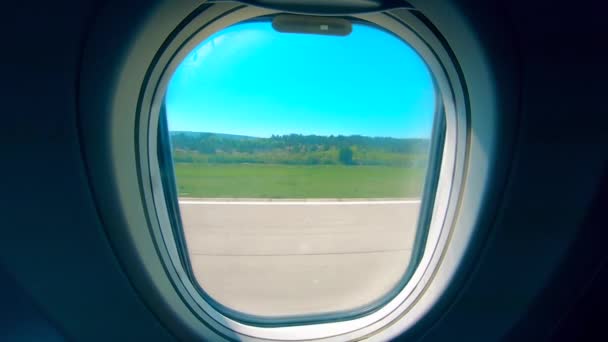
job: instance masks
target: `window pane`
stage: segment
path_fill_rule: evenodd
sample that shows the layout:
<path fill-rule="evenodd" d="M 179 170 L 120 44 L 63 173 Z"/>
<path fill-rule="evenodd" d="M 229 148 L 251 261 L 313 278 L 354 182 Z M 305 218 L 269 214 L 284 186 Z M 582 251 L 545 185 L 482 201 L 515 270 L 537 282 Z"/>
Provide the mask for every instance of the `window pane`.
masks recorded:
<path fill-rule="evenodd" d="M 370 306 L 382 299 L 399 284 L 408 266 L 415 237 L 436 105 L 436 97 L 431 74 L 423 60 L 408 44 L 386 31 L 364 24 L 354 24 L 350 36 L 333 36 L 276 32 L 269 21 L 256 21 L 234 25 L 215 34 L 195 48 L 181 63 L 171 79 L 166 96 L 166 112 L 170 133 L 184 234 L 194 275 L 206 294 L 225 307 L 250 315 L 276 317 L 304 316 L 350 311 Z"/>

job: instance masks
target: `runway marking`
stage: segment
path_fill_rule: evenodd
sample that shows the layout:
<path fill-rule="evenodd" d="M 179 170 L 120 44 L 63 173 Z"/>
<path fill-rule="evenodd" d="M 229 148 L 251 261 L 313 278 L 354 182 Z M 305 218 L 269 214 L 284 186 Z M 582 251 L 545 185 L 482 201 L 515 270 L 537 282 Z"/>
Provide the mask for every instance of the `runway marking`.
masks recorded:
<path fill-rule="evenodd" d="M 418 199 L 419 200 L 396 200 L 392 201 L 388 200 L 374 201 L 208 201 L 186 200 L 180 200 L 178 204 L 191 205 L 289 205 L 310 205 L 314 206 L 329 205 L 385 205 L 408 204 L 418 204 L 422 201 Z"/>

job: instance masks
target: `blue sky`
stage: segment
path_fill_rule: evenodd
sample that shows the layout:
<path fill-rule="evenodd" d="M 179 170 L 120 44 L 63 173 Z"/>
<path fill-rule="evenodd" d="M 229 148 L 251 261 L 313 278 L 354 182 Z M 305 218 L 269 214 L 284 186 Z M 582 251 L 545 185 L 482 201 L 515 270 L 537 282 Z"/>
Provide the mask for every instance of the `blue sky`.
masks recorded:
<path fill-rule="evenodd" d="M 216 33 L 194 49 L 179 66 L 170 81 L 166 98 L 166 105 L 170 131 L 199 131 L 267 137 L 273 134 L 359 135 L 394 137 L 430 137 L 435 107 L 435 94 L 431 75 L 423 61 L 411 47 L 391 34 L 367 25 L 354 24 L 352 33 L 345 37 L 275 32 L 270 22 L 251 22 L 238 24 Z"/>

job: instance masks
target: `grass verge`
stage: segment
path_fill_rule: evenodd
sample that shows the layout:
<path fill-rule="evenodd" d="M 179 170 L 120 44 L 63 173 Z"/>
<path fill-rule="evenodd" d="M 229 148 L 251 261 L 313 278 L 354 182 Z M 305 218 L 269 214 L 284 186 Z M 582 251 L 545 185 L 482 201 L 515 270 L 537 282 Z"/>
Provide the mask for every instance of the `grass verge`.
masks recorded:
<path fill-rule="evenodd" d="M 425 171 L 421 168 L 412 168 L 381 166 L 306 165 L 223 164 L 176 163 L 175 167 L 179 196 L 211 198 L 319 198 L 389 198 L 420 197 Z"/>

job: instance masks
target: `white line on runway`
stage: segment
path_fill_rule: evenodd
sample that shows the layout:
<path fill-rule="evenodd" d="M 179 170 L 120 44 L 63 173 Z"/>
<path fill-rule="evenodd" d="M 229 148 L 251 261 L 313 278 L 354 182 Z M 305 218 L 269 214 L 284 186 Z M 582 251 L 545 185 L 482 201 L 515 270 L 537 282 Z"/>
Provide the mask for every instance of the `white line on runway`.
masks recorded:
<path fill-rule="evenodd" d="M 380 201 L 207 201 L 185 200 L 180 200 L 178 204 L 191 205 L 189 204 L 196 205 L 381 205 L 404 204 L 419 204 L 421 200 L 400 200 L 388 201 L 384 200 Z"/>

